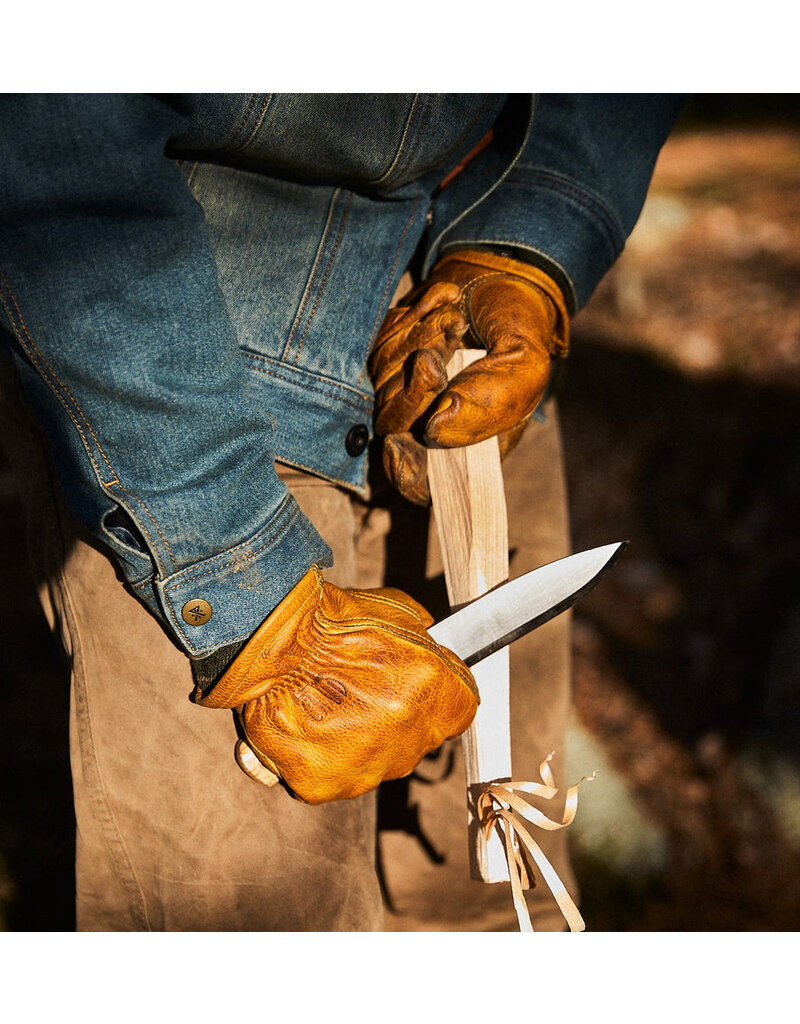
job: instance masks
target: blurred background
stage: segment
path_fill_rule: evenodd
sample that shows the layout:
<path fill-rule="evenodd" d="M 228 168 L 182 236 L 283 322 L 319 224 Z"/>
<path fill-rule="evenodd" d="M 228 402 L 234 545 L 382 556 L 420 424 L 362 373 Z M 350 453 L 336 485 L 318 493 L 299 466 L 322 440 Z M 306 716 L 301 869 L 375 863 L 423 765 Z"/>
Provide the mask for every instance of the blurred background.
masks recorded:
<path fill-rule="evenodd" d="M 604 763 L 605 785 L 583 798 L 572 836 L 587 926 L 596 929 L 779 930 L 800 927 L 800 361 L 800 99 L 793 95 L 705 95 L 694 98 L 662 151 L 645 209 L 621 259 L 575 322 L 573 346 L 561 407 L 575 549 L 608 540 L 609 523 L 632 541 L 629 550 L 601 588 L 577 605 L 574 622 L 575 722 L 570 752 L 575 766 Z"/>
<path fill-rule="evenodd" d="M 800 287 L 800 96 L 708 94 L 693 98 L 661 154 L 645 209 L 622 257 L 574 323 L 573 347 L 560 399 L 575 549 L 626 537 L 632 545 L 601 588 L 581 601 L 574 614 L 574 713 L 568 748 L 570 778 L 599 767 L 603 784 L 582 795 L 578 817 L 569 829 L 588 930 L 796 930 L 800 921 Z M 25 572 L 24 525 L 12 475 L 0 462 L 0 642 L 3 682 L 0 692 L 0 930 L 60 931 L 73 929 L 73 818 L 67 749 L 68 678 Z"/>

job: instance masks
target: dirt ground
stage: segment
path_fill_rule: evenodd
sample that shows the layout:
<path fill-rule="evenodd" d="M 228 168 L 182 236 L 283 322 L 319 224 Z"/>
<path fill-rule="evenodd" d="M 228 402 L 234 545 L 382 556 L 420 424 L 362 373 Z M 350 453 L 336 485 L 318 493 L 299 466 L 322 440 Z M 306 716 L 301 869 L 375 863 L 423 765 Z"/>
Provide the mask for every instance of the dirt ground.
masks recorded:
<path fill-rule="evenodd" d="M 574 323 L 573 352 L 559 400 L 570 490 L 573 543 L 577 550 L 624 536 L 631 546 L 598 593 L 585 597 L 574 614 L 574 710 L 576 726 L 601 751 L 645 826 L 659 836 L 661 854 L 643 871 L 631 871 L 609 847 L 575 825 L 574 856 L 589 930 L 795 930 L 800 924 L 800 466 L 800 125 L 776 102 L 767 119 L 762 112 L 745 123 L 687 118 L 664 147 L 642 218 L 621 260 Z M 32 592 L 20 585 L 24 540 L 14 481 L 0 465 L 0 642 L 5 680 L 0 700 L 0 926 L 8 930 L 68 930 L 72 928 L 73 825 L 67 752 L 65 673 Z M 45 717 L 32 695 L 47 694 L 50 711 Z"/>

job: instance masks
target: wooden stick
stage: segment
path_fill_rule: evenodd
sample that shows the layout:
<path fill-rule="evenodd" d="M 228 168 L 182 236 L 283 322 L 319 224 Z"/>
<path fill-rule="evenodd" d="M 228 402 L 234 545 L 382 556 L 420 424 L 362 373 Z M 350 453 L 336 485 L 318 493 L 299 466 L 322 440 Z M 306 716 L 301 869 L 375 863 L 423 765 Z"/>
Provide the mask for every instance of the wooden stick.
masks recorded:
<path fill-rule="evenodd" d="M 497 438 L 462 448 L 430 448 L 428 454 L 428 473 L 434 514 L 442 555 L 450 607 L 457 608 L 509 578 L 507 510 Z M 511 779 L 509 688 L 509 653 L 507 647 L 472 667 L 482 700 L 474 721 L 463 737 L 467 792 L 468 836 L 472 877 L 488 882 L 509 881 L 509 872 L 502 841 L 494 830 L 487 843 L 477 821 L 476 800 L 489 783 Z M 477 350 L 457 350 L 447 369 L 450 378 L 485 353 Z"/>

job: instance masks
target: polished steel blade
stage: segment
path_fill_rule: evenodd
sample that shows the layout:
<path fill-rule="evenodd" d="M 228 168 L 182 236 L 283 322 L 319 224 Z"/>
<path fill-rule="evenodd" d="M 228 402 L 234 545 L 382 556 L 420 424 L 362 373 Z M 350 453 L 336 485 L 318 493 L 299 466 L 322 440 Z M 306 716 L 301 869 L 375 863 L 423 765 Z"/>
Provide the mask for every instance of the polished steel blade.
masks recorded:
<path fill-rule="evenodd" d="M 468 665 L 473 665 L 572 606 L 581 595 L 591 590 L 619 557 L 628 542 L 618 542 L 571 555 L 531 571 L 522 576 L 502 584 L 432 626 L 428 632 L 440 644 L 455 652 Z"/>

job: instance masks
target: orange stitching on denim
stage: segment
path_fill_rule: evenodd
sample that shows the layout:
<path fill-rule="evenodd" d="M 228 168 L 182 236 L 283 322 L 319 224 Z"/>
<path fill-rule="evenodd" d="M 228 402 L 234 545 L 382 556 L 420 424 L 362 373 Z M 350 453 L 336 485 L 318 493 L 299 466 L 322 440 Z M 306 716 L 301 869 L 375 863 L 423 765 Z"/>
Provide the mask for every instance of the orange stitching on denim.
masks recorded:
<path fill-rule="evenodd" d="M 186 179 L 187 187 L 192 188 L 195 176 L 200 162 L 196 160 L 192 162 L 192 163 L 186 175 Z"/>
<path fill-rule="evenodd" d="M 415 94 L 408 114 L 403 133 L 394 157 L 389 167 L 379 178 L 371 180 L 368 184 L 375 186 L 382 184 L 391 176 L 399 162 L 404 150 L 407 138 L 416 119 L 416 111 L 421 99 L 421 94 Z"/>
<path fill-rule="evenodd" d="M 266 95 L 254 124 L 246 140 L 232 150 L 235 153 L 240 153 L 250 145 L 259 129 L 264 119 L 267 110 L 273 98 L 274 94 L 271 93 Z"/>
<path fill-rule="evenodd" d="M 332 216 L 332 209 L 328 213 L 328 218 L 313 266 L 311 275 L 301 300 L 300 306 L 296 315 L 284 348 L 284 356 L 288 357 L 297 328 L 302 321 L 305 309 L 315 281 L 318 273 L 317 261 L 324 250 L 330 228 L 330 220 Z"/>
<path fill-rule="evenodd" d="M 176 568 L 177 562 L 166 538 L 162 532 L 156 520 L 144 502 L 133 492 L 117 482 L 116 486 L 118 489 L 134 498 L 146 513 L 155 527 L 169 554 L 173 564 L 173 570 Z M 134 516 L 138 525 L 142 528 L 149 539 L 149 536 L 138 518 Z"/>
<path fill-rule="evenodd" d="M 306 337 L 321 300 L 325 285 L 340 244 L 348 209 L 352 199 L 352 193 L 348 193 L 340 218 L 333 249 L 327 261 L 325 272 L 317 290 L 316 298 L 312 309 L 309 315 L 304 332 L 300 339 L 293 363 L 297 364 Z"/>
<path fill-rule="evenodd" d="M 418 194 L 415 199 L 411 214 L 401 234 L 396 251 L 395 258 L 390 273 L 387 278 L 384 290 L 370 337 L 369 347 L 370 349 L 376 333 L 382 319 L 380 311 L 386 298 L 396 269 L 399 262 L 401 252 L 404 239 L 415 217 L 417 209 L 419 205 L 420 195 Z"/>
<path fill-rule="evenodd" d="M 319 469 L 308 466 L 297 460 L 290 460 L 284 456 L 283 463 L 291 468 L 297 468 L 319 477 L 319 478 L 342 487 L 345 487 L 358 493 L 363 491 L 366 481 L 366 471 L 367 469 L 366 460 L 362 460 L 361 483 L 356 482 L 354 483 L 340 477 L 336 477 L 322 473 Z"/>
<path fill-rule="evenodd" d="M 600 196 L 574 182 L 560 173 L 534 167 L 519 166 L 513 169 L 514 177 L 533 179 L 534 184 L 572 201 L 589 215 L 593 215 L 604 230 L 605 242 L 609 244 L 614 259 L 625 240 L 625 233 L 618 219 Z"/>
<path fill-rule="evenodd" d="M 301 387 L 303 391 L 310 391 L 336 400 L 365 415 L 368 411 L 366 397 L 362 404 L 349 400 L 334 390 L 327 390 L 321 387 L 315 387 L 310 384 L 295 385 Z M 245 362 L 253 371 L 276 378 L 290 384 L 296 384 L 290 375 L 283 375 L 273 369 L 268 369 L 247 361 Z"/>
<path fill-rule="evenodd" d="M 169 585 L 171 592 L 193 585 L 199 580 L 222 571 L 236 571 L 237 566 L 250 564 L 254 556 L 277 543 L 290 527 L 300 512 L 299 506 L 290 512 L 286 523 L 281 526 L 277 533 L 271 534 L 258 547 L 249 547 L 252 542 L 253 538 L 210 558 L 208 563 L 221 561 L 221 564 L 216 564 L 200 573 L 192 574 L 190 569 L 181 570 L 179 574 L 186 577 Z M 223 560 L 232 553 L 242 550 L 242 554 L 226 564 Z M 268 523 L 260 532 L 267 529 L 272 523 Z"/>
<path fill-rule="evenodd" d="M 428 117 L 433 103 L 431 96 L 427 95 L 424 102 L 424 108 L 418 116 L 416 130 L 412 142 L 411 147 L 405 159 L 408 168 L 413 164 L 413 158 L 419 146 L 422 136 L 422 127 L 425 121 Z"/>
<path fill-rule="evenodd" d="M 332 227 L 333 219 L 341 189 L 337 187 L 332 195 L 321 240 L 317 248 L 310 278 L 306 285 L 298 311 L 293 322 L 289 336 L 284 347 L 283 355 L 288 359 L 293 340 L 297 330 L 303 319 L 304 312 L 319 272 L 319 268 Z"/>
<path fill-rule="evenodd" d="M 20 343 L 28 353 L 35 365 L 46 378 L 47 374 L 55 381 L 70 400 L 83 420 L 85 425 L 95 442 L 98 451 L 110 472 L 114 471 L 84 414 L 77 402 L 39 350 L 25 322 L 15 295 L 5 274 L 0 269 L 0 277 L 14 305 L 19 325 L 29 344 L 26 346 L 17 329 L 15 332 Z M 57 389 L 53 389 L 81 435 L 90 458 L 99 475 L 99 469 L 82 429 Z M 13 325 L 14 317 L 4 300 L 3 305 L 7 312 Z"/>
<path fill-rule="evenodd" d="M 171 587 L 164 586 L 163 595 L 172 613 L 174 628 L 190 644 L 191 640 L 179 623 L 176 609 L 171 597 L 172 593 L 186 586 L 195 584 L 197 580 L 213 575 L 217 572 L 218 567 L 213 567 L 207 571 L 178 583 Z M 233 564 L 245 564 L 251 557 L 256 555 L 261 551 L 274 545 L 289 528 L 299 512 L 299 508 L 291 513 L 287 522 L 271 540 L 267 540 L 263 545 L 254 549 L 247 555 Z M 230 643 L 251 635 L 251 630 L 236 636 L 227 642 Z M 205 649 L 197 646 L 196 650 L 201 651 Z M 222 556 L 213 556 L 217 558 Z"/>
<path fill-rule="evenodd" d="M 94 441 L 109 471 L 115 473 L 80 406 L 39 350 L 25 322 L 15 295 L 4 273 L 0 269 L 0 275 L 14 305 L 22 330 L 30 345 L 25 345 L 17 330 L 16 335 L 37 368 L 46 379 L 48 372 L 52 379 L 50 383 L 55 395 L 80 434 L 85 449 L 95 470 L 97 477 L 101 477 L 99 467 L 88 441 L 79 421 L 73 413 L 61 392 L 66 394 L 78 412 Z M 131 513 L 147 538 L 151 540 L 149 533 L 136 515 Z M 155 521 L 144 503 L 132 492 L 126 492 L 131 494 L 148 513 L 155 524 Z M 125 490 L 118 482 L 116 473 L 110 486 L 115 483 L 121 490 Z M 4 300 L 3 304 L 13 324 L 14 319 Z M 62 391 L 52 386 L 53 379 Z M 175 559 L 170 550 L 174 568 Z"/>
<path fill-rule="evenodd" d="M 336 484 L 338 486 L 345 487 L 349 490 L 362 491 L 366 482 L 366 473 L 367 467 L 366 460 L 362 460 L 361 479 L 361 483 L 352 482 L 341 477 L 336 477 L 322 473 L 319 469 L 308 466 L 296 459 L 290 459 L 285 455 L 281 457 L 281 464 L 294 469 L 300 469 L 328 482 Z"/>
<path fill-rule="evenodd" d="M 420 195 L 418 190 L 410 217 L 403 230 L 399 239 L 394 261 L 390 272 L 387 278 L 385 286 L 380 302 L 367 347 L 367 353 L 371 350 L 378 329 L 383 318 L 381 314 L 387 295 L 399 261 L 405 236 L 414 220 L 420 199 Z M 359 383 L 363 380 L 367 372 L 367 367 L 365 363 L 359 378 Z"/>
<path fill-rule="evenodd" d="M 243 131 L 250 116 L 259 94 L 251 94 L 250 101 L 245 111 L 243 118 L 235 129 L 230 138 L 230 142 L 233 143 L 239 134 Z"/>
<path fill-rule="evenodd" d="M 152 514 L 142 499 L 118 483 L 118 478 L 87 418 L 78 402 L 38 348 L 24 320 L 17 298 L 4 272 L 0 268 L 0 278 L 14 305 L 20 326 L 30 345 L 26 346 L 17 329 L 15 333 L 23 348 L 27 352 L 35 366 L 46 380 L 49 373 L 51 388 L 79 432 L 88 456 L 102 485 L 101 474 L 96 460 L 80 424 L 64 399 L 65 394 L 80 416 L 107 468 L 114 476 L 112 484 L 116 483 L 119 489 L 132 496 L 152 520 L 171 558 L 173 571 L 176 565 L 175 557 Z M 152 543 L 150 535 L 138 517 L 130 510 L 132 516 L 147 538 Z M 3 304 L 13 325 L 14 318 L 4 300 Z M 157 551 L 153 550 L 160 569 L 164 569 Z M 53 387 L 53 380 L 59 388 Z"/>

